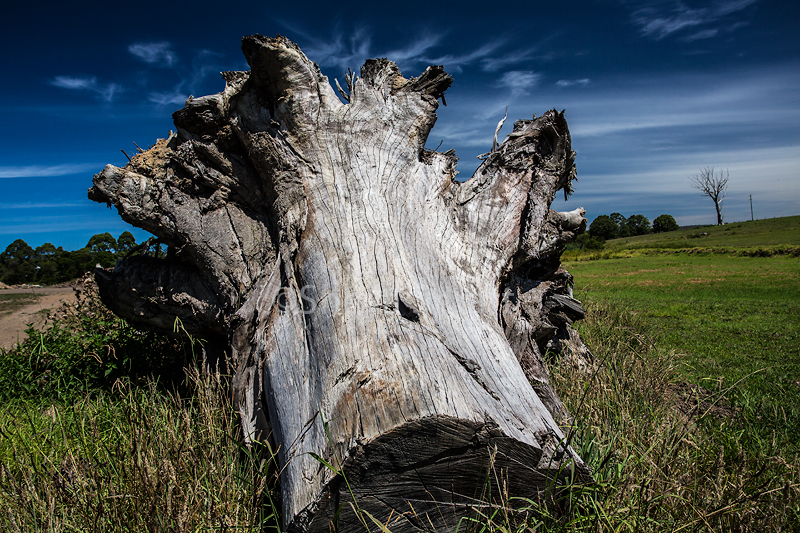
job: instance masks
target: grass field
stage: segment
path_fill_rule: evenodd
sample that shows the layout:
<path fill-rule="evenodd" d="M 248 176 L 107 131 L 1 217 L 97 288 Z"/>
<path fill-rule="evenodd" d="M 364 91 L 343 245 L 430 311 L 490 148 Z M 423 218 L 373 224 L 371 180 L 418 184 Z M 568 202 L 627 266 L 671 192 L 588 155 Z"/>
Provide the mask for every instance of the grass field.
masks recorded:
<path fill-rule="evenodd" d="M 800 216 L 700 229 L 710 235 L 701 239 L 685 239 L 686 234 L 700 230 L 683 230 L 657 235 L 610 241 L 610 253 L 571 255 L 565 266 L 575 277 L 577 299 L 615 304 L 641 316 L 653 341 L 673 350 L 681 379 L 715 390 L 731 388 L 730 395 L 737 407 L 744 410 L 751 423 L 764 426 L 764 432 L 772 433 L 773 428 L 786 451 L 800 452 L 800 262 L 793 254 L 768 257 L 741 256 L 736 249 L 761 249 L 765 256 L 800 242 Z M 680 250 L 676 244 L 704 240 L 702 251 L 688 249 Z M 707 249 L 709 243 L 727 249 Z M 655 241 L 667 247 L 654 249 Z"/>
<path fill-rule="evenodd" d="M 800 246 L 800 216 L 794 216 L 752 221 L 739 222 L 717 226 L 709 226 L 685 228 L 676 231 L 610 240 L 605 244 L 608 250 L 647 248 L 733 247 L 746 248 L 782 246 Z"/>

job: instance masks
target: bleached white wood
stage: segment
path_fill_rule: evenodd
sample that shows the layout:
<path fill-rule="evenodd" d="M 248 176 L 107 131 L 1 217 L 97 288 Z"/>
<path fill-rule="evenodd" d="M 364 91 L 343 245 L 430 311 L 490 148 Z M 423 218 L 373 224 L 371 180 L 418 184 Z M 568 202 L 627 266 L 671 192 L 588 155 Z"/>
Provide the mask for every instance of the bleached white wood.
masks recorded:
<path fill-rule="evenodd" d="M 570 294 L 571 277 L 558 264 L 562 246 L 586 227 L 582 210 L 559 214 L 549 208 L 558 190 L 568 192 L 576 170 L 564 113 L 549 111 L 539 118 L 517 122 L 511 135 L 492 149 L 470 181 L 455 181 L 455 154 L 425 150 L 425 141 L 435 121 L 438 101 L 453 80 L 439 67 L 430 67 L 417 78 L 406 79 L 389 60 L 369 60 L 358 77 L 347 75 L 349 95 L 336 83 L 347 103 L 342 103 L 318 68 L 288 39 L 251 36 L 242 41 L 251 72 L 223 73 L 228 85 L 221 94 L 192 99 L 174 115 L 178 133 L 135 158 L 124 169 L 108 166 L 96 176 L 89 197 L 115 205 L 124 219 L 157 235 L 169 245 L 168 259 L 132 258 L 97 274 L 104 298 L 115 311 L 135 321 L 166 329 L 178 316 L 188 330 L 224 345 L 232 365 L 234 396 L 241 411 L 246 438 L 270 438 L 279 451 L 284 522 L 292 531 L 327 531 L 334 512 L 351 497 L 341 477 L 316 460 L 313 453 L 341 466 L 359 505 L 380 520 L 399 518 L 390 528 L 395 532 L 452 526 L 478 502 L 490 465 L 514 496 L 537 497 L 551 479 L 573 471 L 587 478 L 589 470 L 568 445 L 554 417 L 568 417 L 549 381 L 543 359 L 546 348 L 566 346 L 579 356 L 590 357 L 568 326 L 584 312 Z M 346 504 L 340 516 L 340 532 L 363 528 Z"/>

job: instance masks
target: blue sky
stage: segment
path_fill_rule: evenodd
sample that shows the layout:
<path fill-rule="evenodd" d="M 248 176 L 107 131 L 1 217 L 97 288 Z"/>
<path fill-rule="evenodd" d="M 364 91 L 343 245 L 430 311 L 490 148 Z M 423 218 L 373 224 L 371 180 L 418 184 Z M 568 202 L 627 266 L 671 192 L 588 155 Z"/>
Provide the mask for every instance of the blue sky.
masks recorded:
<path fill-rule="evenodd" d="M 114 211 L 85 199 L 92 176 L 107 163 L 123 166 L 126 153 L 151 145 L 172 128 L 171 115 L 189 97 L 222 91 L 221 70 L 247 70 L 239 40 L 247 34 L 285 35 L 294 40 L 331 80 L 341 80 L 348 67 L 356 72 L 368 57 L 387 57 L 397 62 L 406 77 L 417 75 L 429 64 L 442 64 L 455 79 L 428 142 L 429 148 L 456 149 L 462 179 L 470 176 L 479 163 L 476 156 L 489 150 L 495 126 L 508 106 L 509 119 L 500 136 L 510 132 L 513 121 L 554 108 L 565 109 L 577 155 L 578 182 L 572 199 L 553 204 L 558 210 L 586 207 L 588 219 L 613 212 L 641 213 L 651 219 L 666 212 L 684 224 L 715 223 L 713 204 L 690 187 L 689 177 L 710 164 L 730 172 L 729 190 L 723 206 L 726 221 L 749 220 L 751 193 L 756 219 L 800 214 L 800 38 L 800 7 L 796 3 L 759 0 L 590 0 L 569 2 L 442 2 L 375 4 L 324 2 L 227 2 L 43 3 L 5 7 L 0 29 L 2 80 L 0 94 L 0 251 L 18 237 L 36 247 L 47 241 L 70 250 L 81 247 L 96 233 L 132 230 L 139 241 L 147 235 L 125 224 Z"/>

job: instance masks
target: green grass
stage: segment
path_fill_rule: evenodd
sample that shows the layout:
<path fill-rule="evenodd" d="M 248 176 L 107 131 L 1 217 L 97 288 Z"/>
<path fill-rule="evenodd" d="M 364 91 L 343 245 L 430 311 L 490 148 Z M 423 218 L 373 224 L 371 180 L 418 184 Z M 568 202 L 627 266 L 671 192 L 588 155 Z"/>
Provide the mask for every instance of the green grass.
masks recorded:
<path fill-rule="evenodd" d="M 610 303 L 629 310 L 645 320 L 647 332 L 656 343 L 674 349 L 680 378 L 710 389 L 731 387 L 730 397 L 739 408 L 744 409 L 751 422 L 768 434 L 775 430 L 787 452 L 796 454 L 800 449 L 800 264 L 794 254 L 762 257 L 795 242 L 800 229 L 800 216 L 781 219 L 735 224 L 719 228 L 707 237 L 729 248 L 708 250 L 638 249 L 644 238 L 630 239 L 632 248 L 624 248 L 617 242 L 617 249 L 597 254 L 571 254 L 564 266 L 575 276 L 575 290 L 577 299 Z M 734 242 L 750 248 L 769 243 L 772 247 L 761 247 L 766 253 L 747 258 L 732 248 Z M 746 226 L 738 235 L 730 235 L 739 225 Z M 679 242 L 674 237 L 665 244 Z"/>
<path fill-rule="evenodd" d="M 794 216 L 762 220 L 739 222 L 717 226 L 692 227 L 669 232 L 609 240 L 606 244 L 606 249 L 611 250 L 643 248 L 734 247 L 749 247 L 800 246 L 800 216 Z"/>
<path fill-rule="evenodd" d="M 217 530 L 256 532 L 276 529 L 278 513 L 274 496 L 274 456 L 266 446 L 243 444 L 237 411 L 231 403 L 228 379 L 225 375 L 199 373 L 195 341 L 179 341 L 136 330 L 101 305 L 95 284 L 85 280 L 76 305 L 64 304 L 55 322 L 47 324 L 43 331 L 28 330 L 29 337 L 12 350 L 0 350 L 0 532 L 58 531 L 127 532 L 152 531 L 188 532 Z"/>
<path fill-rule="evenodd" d="M 93 282 L 84 280 L 75 304 L 64 302 L 55 314 L 57 318 L 38 328 L 28 327 L 27 338 L 13 350 L 0 349 L 0 403 L 52 402 L 69 404 L 94 391 L 102 390 L 107 391 L 120 385 L 137 384 L 144 385 L 151 379 L 156 379 L 165 390 L 174 390 L 184 380 L 184 366 L 193 361 L 190 346 L 176 339 L 134 328 L 103 306 Z"/>
<path fill-rule="evenodd" d="M 68 405 L 58 404 L 14 403 L 0 408 L 0 531 L 24 533 L 42 531 L 121 532 L 160 531 L 170 532 L 221 531 L 260 532 L 276 525 L 277 511 L 271 499 L 270 454 L 240 444 L 235 410 L 231 407 L 224 380 L 192 371 L 189 378 L 193 395 L 187 398 L 162 393 L 155 387 L 117 388 L 114 392 L 92 394 Z"/>
<path fill-rule="evenodd" d="M 589 375 L 563 365 L 551 368 L 551 379 L 574 418 L 574 447 L 592 468 L 597 483 L 567 488 L 560 516 L 546 511 L 536 517 L 537 531 L 800 531 L 800 464 L 796 456 L 784 456 L 774 434 L 766 435 L 738 412 L 718 408 L 731 402 L 730 392 L 718 384 L 709 389 L 681 387 L 681 363 L 669 347 L 650 338 L 650 319 L 614 304 L 593 302 L 585 301 L 588 317 L 577 325 L 586 344 L 592 348 L 598 364 Z"/>

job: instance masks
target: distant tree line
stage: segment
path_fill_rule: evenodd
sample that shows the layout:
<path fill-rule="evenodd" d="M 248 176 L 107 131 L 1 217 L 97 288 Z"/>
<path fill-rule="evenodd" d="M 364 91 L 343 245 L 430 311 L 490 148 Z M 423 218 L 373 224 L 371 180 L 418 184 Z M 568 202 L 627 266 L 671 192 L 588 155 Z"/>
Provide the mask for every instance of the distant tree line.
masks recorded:
<path fill-rule="evenodd" d="M 138 251 L 135 238 L 131 232 L 125 231 L 116 240 L 109 232 L 93 235 L 85 247 L 74 251 L 66 251 L 61 247 L 56 248 L 52 243 L 46 243 L 34 249 L 21 239 L 14 240 L 0 255 L 0 281 L 9 285 L 20 284 L 34 284 L 49 285 L 73 280 L 94 269 L 97 264 L 107 268 L 113 266 L 117 259 L 131 253 L 145 252 L 150 249 L 149 243 Z M 160 247 L 156 244 L 155 254 L 161 254 Z"/>
<path fill-rule="evenodd" d="M 671 215 L 664 214 L 656 218 L 651 226 L 649 219 L 643 215 L 639 214 L 632 215 L 626 218 L 620 213 L 613 213 L 610 215 L 600 215 L 591 224 L 588 231 L 591 236 L 601 238 L 605 240 L 635 236 L 676 230 L 680 227 Z"/>
<path fill-rule="evenodd" d="M 652 226 L 648 218 L 640 214 L 636 214 L 626 217 L 619 213 L 613 213 L 609 215 L 599 215 L 590 225 L 587 233 L 581 235 L 567 248 L 580 249 L 603 249 L 606 240 L 677 230 L 679 226 L 673 217 L 667 214 L 661 215 L 653 221 Z"/>

